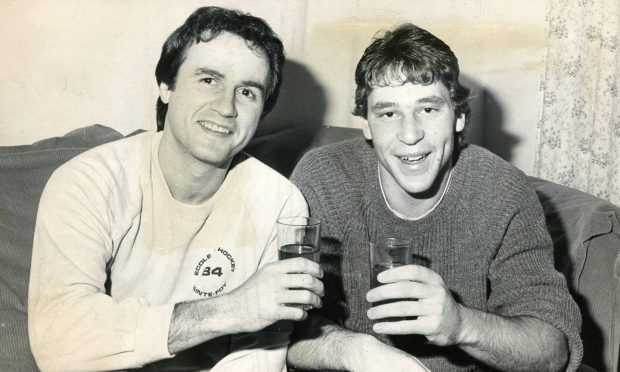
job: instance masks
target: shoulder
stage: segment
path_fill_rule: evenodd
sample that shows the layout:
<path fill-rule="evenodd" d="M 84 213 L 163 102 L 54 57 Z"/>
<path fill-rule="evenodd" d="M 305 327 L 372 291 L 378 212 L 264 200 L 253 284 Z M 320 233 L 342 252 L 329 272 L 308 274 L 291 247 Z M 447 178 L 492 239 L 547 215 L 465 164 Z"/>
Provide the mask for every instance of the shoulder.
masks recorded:
<path fill-rule="evenodd" d="M 459 159 L 463 158 L 464 162 L 468 165 L 468 170 L 469 176 L 475 179 L 483 180 L 491 184 L 511 182 L 509 183 L 527 183 L 527 177 L 524 172 L 507 161 L 494 154 L 488 150 L 475 145 L 469 145 L 460 152 Z"/>
<path fill-rule="evenodd" d="M 530 183 L 526 174 L 521 170 L 498 156 L 483 148 L 475 145 L 469 145 L 464 149 L 462 149 L 457 163 L 457 168 L 462 168 L 466 172 L 465 179 L 466 186 L 464 187 L 469 196 L 474 199 L 479 198 L 490 200 L 495 200 L 497 204 L 512 205 L 516 207 L 521 204 L 526 203 L 537 203 L 538 199 L 534 190 Z M 458 164 L 462 160 L 464 164 Z"/>
<path fill-rule="evenodd" d="M 303 196 L 296 186 L 285 177 L 260 161 L 242 152 L 236 156 L 221 190 L 219 202 L 229 208 L 238 208 L 257 229 L 261 227 L 270 230 L 277 219 L 282 215 L 307 215 L 307 205 Z"/>
<path fill-rule="evenodd" d="M 302 157 L 301 164 L 305 161 L 319 162 L 320 165 L 331 164 L 347 163 L 358 158 L 368 156 L 368 151 L 373 151 L 371 145 L 362 136 L 348 139 L 334 143 L 318 147 L 311 150 Z M 352 155 L 359 155 L 353 159 Z"/>
<path fill-rule="evenodd" d="M 373 147 L 362 137 L 339 142 L 311 150 L 302 158 L 293 172 L 291 179 L 299 188 L 307 201 L 311 214 L 325 221 L 326 234 L 337 234 L 329 231 L 327 226 L 341 226 L 354 210 L 363 204 L 364 196 L 377 173 L 377 163 Z"/>
<path fill-rule="evenodd" d="M 128 186 L 132 183 L 139 183 L 142 174 L 149 171 L 151 150 L 157 135 L 156 133 L 148 132 L 98 146 L 83 153 L 70 160 L 58 168 L 51 176 L 45 188 L 48 194 L 52 193 L 56 199 L 65 193 L 70 197 L 77 197 L 81 195 L 91 200 L 96 200 L 98 195 L 105 199 L 116 189 L 120 188 L 125 192 L 129 192 Z"/>
<path fill-rule="evenodd" d="M 290 181 L 285 177 L 272 168 L 267 165 L 256 158 L 244 152 L 242 152 L 236 156 L 231 165 L 230 173 L 246 179 L 250 179 L 259 184 L 267 184 L 271 185 L 276 184 L 290 184 Z"/>
<path fill-rule="evenodd" d="M 375 154 L 371 144 L 362 137 L 349 139 L 313 149 L 304 155 L 297 165 L 291 177 L 294 183 L 301 185 L 323 185 L 329 188 L 338 185 L 365 182 L 368 175 L 368 169 L 373 168 L 376 163 Z"/>
<path fill-rule="evenodd" d="M 115 169 L 126 167 L 141 161 L 145 157 L 151 156 L 149 152 L 157 134 L 152 132 L 147 132 L 112 142 L 95 147 L 81 154 L 70 160 L 57 169 L 57 173 L 78 173 L 83 172 L 90 168 L 95 167 L 104 173 L 107 170 L 112 171 Z"/>
<path fill-rule="evenodd" d="M 274 201 L 287 199 L 292 194 L 299 193 L 297 187 L 288 179 L 276 171 L 259 160 L 245 153 L 241 153 L 236 158 L 229 172 L 231 179 L 235 185 L 235 189 L 253 198 Z"/>

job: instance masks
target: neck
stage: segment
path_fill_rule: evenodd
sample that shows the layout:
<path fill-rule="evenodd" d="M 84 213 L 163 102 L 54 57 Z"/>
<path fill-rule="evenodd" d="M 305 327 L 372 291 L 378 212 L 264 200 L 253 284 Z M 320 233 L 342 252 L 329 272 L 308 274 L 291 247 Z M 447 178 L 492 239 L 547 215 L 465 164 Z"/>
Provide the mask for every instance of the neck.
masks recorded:
<path fill-rule="evenodd" d="M 409 194 L 397 185 L 389 183 L 384 184 L 382 180 L 386 177 L 381 175 L 384 170 L 379 165 L 378 170 L 379 183 L 384 200 L 389 209 L 396 215 L 401 218 L 411 220 L 418 220 L 423 218 L 433 211 L 441 202 L 449 186 L 452 168 L 452 163 L 450 162 L 441 171 L 436 181 L 429 190 L 423 193 L 415 194 Z"/>
<path fill-rule="evenodd" d="M 186 152 L 179 152 L 167 136 L 163 136 L 158 151 L 158 158 L 161 170 L 167 185 L 174 199 L 185 204 L 190 204 L 195 205 L 204 203 L 214 195 L 223 183 L 231 161 L 222 166 L 216 166 L 202 162 Z"/>

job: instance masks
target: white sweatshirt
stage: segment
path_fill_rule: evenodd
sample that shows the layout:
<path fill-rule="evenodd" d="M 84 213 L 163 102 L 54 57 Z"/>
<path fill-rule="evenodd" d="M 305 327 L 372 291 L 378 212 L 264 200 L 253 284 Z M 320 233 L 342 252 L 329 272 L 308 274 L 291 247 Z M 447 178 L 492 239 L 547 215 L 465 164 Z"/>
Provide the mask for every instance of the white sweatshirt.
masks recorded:
<path fill-rule="evenodd" d="M 260 266 L 277 259 L 275 225 L 279 216 L 307 215 L 307 208 L 302 195 L 288 180 L 250 156 L 231 168 L 217 193 L 203 205 L 184 205 L 172 197 L 159 166 L 157 154 L 161 133 L 145 133 L 95 148 L 69 161 L 52 175 L 41 197 L 34 239 L 29 294 L 29 334 L 32 350 L 39 367 L 44 370 L 100 370 L 134 368 L 154 361 L 173 357 L 168 353 L 167 340 L 174 303 L 210 297 L 229 292 L 246 281 Z M 286 370 L 285 361 L 288 332 L 266 332 L 232 336 L 230 344 L 223 345 L 216 340 L 199 345 L 207 357 L 217 363 L 211 371 L 279 371 Z M 254 306 L 251 302 L 238 306 Z"/>

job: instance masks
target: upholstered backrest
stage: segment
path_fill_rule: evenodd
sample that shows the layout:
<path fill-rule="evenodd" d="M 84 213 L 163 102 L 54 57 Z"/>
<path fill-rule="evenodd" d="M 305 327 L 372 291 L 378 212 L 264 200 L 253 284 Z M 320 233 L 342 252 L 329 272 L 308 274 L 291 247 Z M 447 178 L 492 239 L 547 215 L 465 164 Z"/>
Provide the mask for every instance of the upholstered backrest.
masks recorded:
<path fill-rule="evenodd" d="M 31 252 L 36 214 L 41 193 L 51 173 L 60 165 L 80 153 L 94 146 L 124 137 L 120 133 L 99 124 L 74 131 L 62 137 L 52 138 L 25 146 L 0 147 L 0 371 L 32 371 L 37 369 L 30 351 L 27 332 L 27 296 L 29 277 Z"/>

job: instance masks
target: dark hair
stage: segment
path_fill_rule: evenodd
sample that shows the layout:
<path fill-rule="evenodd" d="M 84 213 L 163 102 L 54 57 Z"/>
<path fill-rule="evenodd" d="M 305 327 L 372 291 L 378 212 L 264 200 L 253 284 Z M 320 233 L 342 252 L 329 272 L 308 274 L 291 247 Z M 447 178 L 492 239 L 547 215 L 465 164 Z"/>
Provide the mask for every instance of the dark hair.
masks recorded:
<path fill-rule="evenodd" d="M 229 32 L 243 38 L 251 48 L 259 51 L 269 60 L 269 73 L 266 91 L 266 96 L 261 117 L 263 117 L 273 109 L 277 99 L 281 83 L 285 59 L 282 43 L 278 37 L 264 20 L 236 10 L 214 7 L 201 7 L 194 11 L 181 26 L 170 35 L 164 44 L 155 72 L 157 84 L 165 83 L 172 90 L 174 89 L 178 72 L 184 60 L 187 49 L 198 42 L 207 42 L 215 38 L 223 31 Z M 157 125 L 158 131 L 163 130 L 168 105 L 157 99 Z"/>
<path fill-rule="evenodd" d="M 458 61 L 455 55 L 445 43 L 430 33 L 410 23 L 405 23 L 375 39 L 366 49 L 357 66 L 355 74 L 356 89 L 354 115 L 367 118 L 367 100 L 372 88 L 391 85 L 395 82 L 402 84 L 409 83 L 428 85 L 440 80 L 449 89 L 456 115 L 465 114 L 467 124 L 470 113 L 470 108 L 467 100 L 471 91 L 459 83 L 459 70 Z M 456 141 L 459 145 L 463 144 L 463 133 L 459 132 Z"/>

